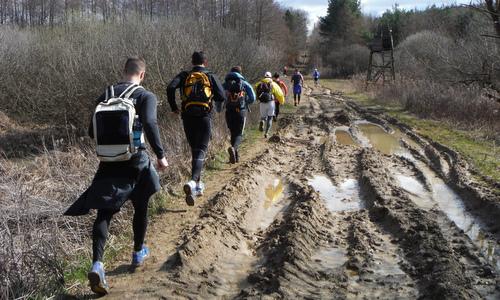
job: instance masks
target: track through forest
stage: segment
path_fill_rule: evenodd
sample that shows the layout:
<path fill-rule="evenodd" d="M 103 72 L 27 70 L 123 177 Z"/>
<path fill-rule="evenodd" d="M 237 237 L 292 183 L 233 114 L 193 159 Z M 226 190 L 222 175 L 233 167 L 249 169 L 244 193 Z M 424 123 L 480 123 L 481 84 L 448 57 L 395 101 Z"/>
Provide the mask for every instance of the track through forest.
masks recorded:
<path fill-rule="evenodd" d="M 131 274 L 124 265 L 108 271 L 111 292 L 108 298 L 203 299 L 215 298 L 240 299 L 274 298 L 343 299 L 381 298 L 500 299 L 500 222 L 500 198 L 498 186 L 476 182 L 466 162 L 454 151 L 420 136 L 405 125 L 374 110 L 360 107 L 343 96 L 321 88 L 308 90 L 308 96 L 295 114 L 284 115 L 279 121 L 274 135 L 268 141 L 259 143 L 244 158 L 241 164 L 223 171 L 210 180 L 206 197 L 193 209 L 180 214 L 166 214 L 152 226 L 148 234 L 148 242 L 152 249 L 152 257 L 145 266 Z"/>

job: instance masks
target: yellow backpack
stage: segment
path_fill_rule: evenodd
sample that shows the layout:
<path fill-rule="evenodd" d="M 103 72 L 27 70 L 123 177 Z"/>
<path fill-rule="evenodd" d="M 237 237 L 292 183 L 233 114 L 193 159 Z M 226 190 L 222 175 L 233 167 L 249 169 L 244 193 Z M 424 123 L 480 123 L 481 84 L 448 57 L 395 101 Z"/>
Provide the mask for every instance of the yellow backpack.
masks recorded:
<path fill-rule="evenodd" d="M 185 81 L 183 89 L 183 109 L 186 110 L 190 106 L 202 106 L 210 110 L 212 106 L 211 103 L 212 97 L 213 97 L 211 84 L 207 73 L 203 72 L 196 72 L 196 71 L 188 74 Z"/>

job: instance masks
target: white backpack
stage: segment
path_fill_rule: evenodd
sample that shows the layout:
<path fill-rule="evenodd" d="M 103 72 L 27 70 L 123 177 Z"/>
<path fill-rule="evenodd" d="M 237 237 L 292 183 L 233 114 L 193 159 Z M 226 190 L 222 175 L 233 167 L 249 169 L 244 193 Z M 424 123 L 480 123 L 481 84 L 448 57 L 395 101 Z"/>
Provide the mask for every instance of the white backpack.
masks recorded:
<path fill-rule="evenodd" d="M 134 142 L 134 124 L 136 117 L 136 112 L 135 108 L 136 100 L 130 98 L 133 93 L 138 89 L 142 87 L 133 83 L 123 91 L 120 96 L 115 97 L 114 91 L 114 87 L 110 86 L 106 91 L 105 100 L 97 105 L 93 117 L 93 123 L 94 137 L 96 144 L 96 152 L 100 161 L 105 162 L 117 162 L 130 160 L 133 154 L 137 153 L 137 146 Z M 143 136 L 141 131 L 139 139 L 143 142 Z"/>

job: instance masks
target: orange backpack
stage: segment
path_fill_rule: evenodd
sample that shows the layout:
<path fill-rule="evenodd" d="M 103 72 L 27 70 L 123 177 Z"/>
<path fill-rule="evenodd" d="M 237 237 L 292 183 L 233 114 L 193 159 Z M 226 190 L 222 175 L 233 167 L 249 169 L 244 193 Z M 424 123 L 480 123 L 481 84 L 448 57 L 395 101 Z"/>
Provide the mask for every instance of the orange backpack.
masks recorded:
<path fill-rule="evenodd" d="M 183 89 L 183 104 L 182 106 L 185 111 L 189 106 L 202 106 L 210 110 L 212 106 L 212 96 L 213 98 L 211 82 L 206 72 L 190 72 L 186 78 Z"/>

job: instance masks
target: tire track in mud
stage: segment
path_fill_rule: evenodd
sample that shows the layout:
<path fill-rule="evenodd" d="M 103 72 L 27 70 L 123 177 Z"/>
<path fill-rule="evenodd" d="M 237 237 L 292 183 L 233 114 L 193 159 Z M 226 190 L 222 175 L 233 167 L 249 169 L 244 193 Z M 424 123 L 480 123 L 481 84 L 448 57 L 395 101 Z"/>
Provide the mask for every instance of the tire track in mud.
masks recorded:
<path fill-rule="evenodd" d="M 439 196 L 458 190 L 459 201 L 489 204 L 489 208 L 496 208 L 499 200 L 494 189 L 473 184 L 466 164 L 462 164 L 459 156 L 426 140 L 395 120 L 381 116 L 378 112 L 370 112 L 327 90 L 308 90 L 308 98 L 294 115 L 285 115 L 279 120 L 277 133 L 269 139 L 266 150 L 237 167 L 222 189 L 206 202 L 195 225 L 183 235 L 176 250 L 169 256 L 161 269 L 155 271 L 134 295 L 141 298 L 190 299 L 254 299 L 266 297 L 282 299 L 304 298 L 313 299 L 385 299 L 408 298 L 464 299 L 495 298 L 499 296 L 499 275 L 494 258 L 498 259 L 498 220 L 486 222 L 499 211 L 470 213 L 473 223 L 477 221 L 486 242 L 494 248 L 490 259 L 457 220 L 448 213 Z M 392 139 L 380 144 L 372 141 L 394 131 Z M 434 193 L 438 186 L 450 188 L 441 194 Z M 465 207 L 454 207 L 465 214 Z"/>

